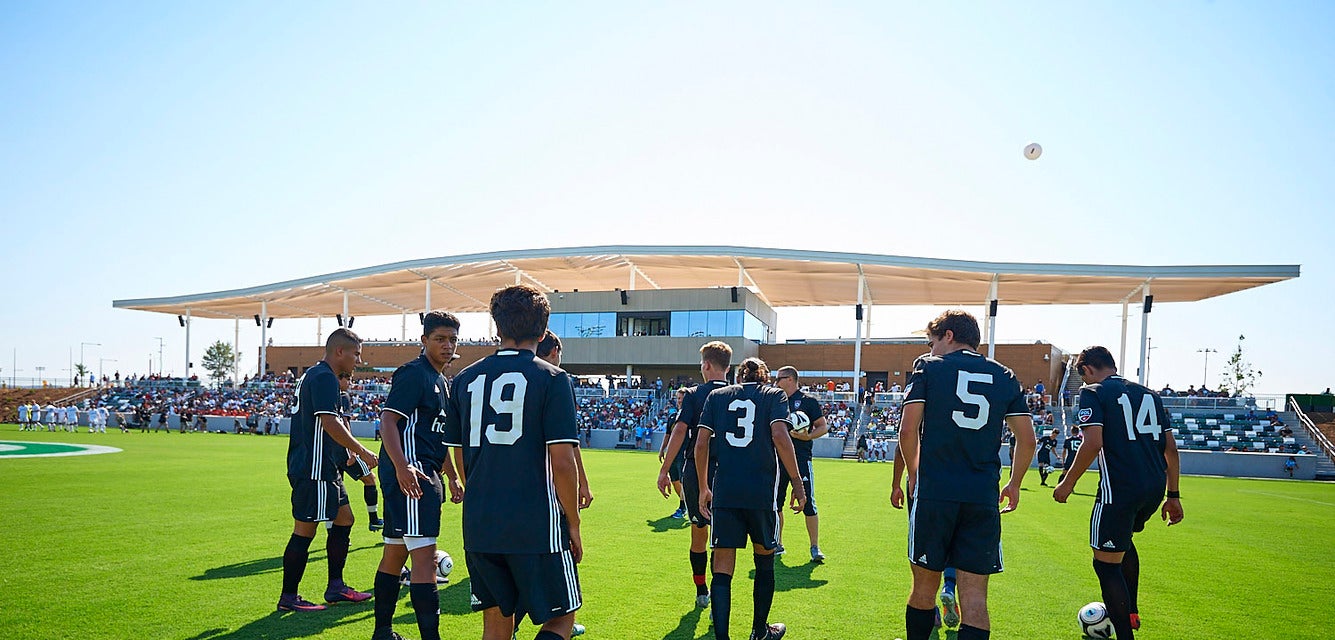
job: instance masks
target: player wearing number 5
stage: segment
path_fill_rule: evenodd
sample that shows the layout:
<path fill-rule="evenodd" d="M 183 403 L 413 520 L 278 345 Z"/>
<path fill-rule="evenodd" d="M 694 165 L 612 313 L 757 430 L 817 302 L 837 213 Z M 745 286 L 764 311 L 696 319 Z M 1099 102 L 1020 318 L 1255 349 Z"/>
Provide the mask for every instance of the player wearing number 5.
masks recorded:
<path fill-rule="evenodd" d="M 715 639 L 728 640 L 731 597 L 731 582 L 736 560 L 736 549 L 745 547 L 748 537 L 754 546 L 754 567 L 752 640 L 775 640 L 786 634 L 785 626 L 767 622 L 775 590 L 774 553 L 776 549 L 779 501 L 778 478 L 783 472 L 793 484 L 793 505 L 796 513 L 802 510 L 806 497 L 789 432 L 787 396 L 780 388 L 769 386 L 768 366 L 758 358 L 746 358 L 739 367 L 737 384 L 712 391 L 705 400 L 699 419 L 694 460 L 698 477 L 705 478 L 712 444 L 717 464 L 712 483 L 700 490 L 699 507 L 703 515 L 712 521 L 713 571 L 711 610 Z"/>
<path fill-rule="evenodd" d="M 576 564 L 582 559 L 576 453 L 578 438 L 573 387 L 568 373 L 536 356 L 535 351 L 546 330 L 550 309 L 545 293 L 523 284 L 499 290 L 490 300 L 490 311 L 501 339 L 498 351 L 462 370 L 454 379 L 445 432 L 446 446 L 461 448 L 465 489 L 463 500 L 463 541 L 471 584 L 473 610 L 483 612 L 483 638 L 492 639 L 510 638 L 515 628 L 513 615 L 522 604 L 535 624 L 542 625 L 537 640 L 570 638 L 575 613 L 582 603 Z"/>
<path fill-rule="evenodd" d="M 1146 522 L 1157 512 L 1172 526 L 1184 518 L 1179 493 L 1179 456 L 1162 400 L 1152 390 L 1118 376 L 1114 359 L 1106 347 L 1096 346 L 1082 350 L 1074 365 L 1086 383 L 1080 391 L 1076 418 L 1085 435 L 1068 474 L 1053 491 L 1053 498 L 1064 504 L 1080 478 L 1096 458 L 1100 464 L 1100 482 L 1091 518 L 1089 542 L 1094 554 L 1093 566 L 1118 640 L 1130 640 L 1139 623 L 1137 596 L 1140 561 L 1131 534 L 1142 531 Z"/>
<path fill-rule="evenodd" d="M 909 379 L 900 430 L 900 448 L 904 456 L 911 502 L 908 548 L 914 582 L 906 610 L 907 640 L 925 640 L 931 635 L 936 615 L 936 595 L 944 568 L 957 568 L 957 591 L 963 615 L 958 640 L 975 640 L 990 637 L 987 597 L 988 576 L 1002 571 L 1000 514 L 1017 508 L 1021 481 L 1034 455 L 1035 439 L 1030 415 L 1019 382 L 1008 368 L 976 352 L 981 337 L 976 319 L 962 310 L 948 310 L 926 325 L 931 354 L 919 358 Z M 1016 436 L 1010 482 L 998 493 L 1001 470 L 1000 451 L 1003 422 Z"/>

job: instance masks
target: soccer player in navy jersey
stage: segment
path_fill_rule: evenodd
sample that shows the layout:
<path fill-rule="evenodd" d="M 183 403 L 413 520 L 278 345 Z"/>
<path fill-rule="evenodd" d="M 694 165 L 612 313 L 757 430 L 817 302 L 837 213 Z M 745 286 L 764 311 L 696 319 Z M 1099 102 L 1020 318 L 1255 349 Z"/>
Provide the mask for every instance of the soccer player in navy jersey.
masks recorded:
<path fill-rule="evenodd" d="M 463 539 L 472 593 L 472 609 L 483 613 L 483 640 L 507 640 L 515 630 L 514 614 L 521 604 L 527 607 L 529 618 L 541 627 L 536 640 L 565 640 L 571 636 L 575 612 L 583 605 L 576 565 L 582 559 L 583 547 L 580 529 L 578 472 L 575 447 L 579 443 L 572 381 L 566 372 L 537 357 L 535 351 L 546 330 L 551 307 L 543 291 L 526 285 L 514 285 L 496 292 L 490 302 L 490 311 L 501 340 L 498 351 L 461 370 L 454 378 L 445 431 L 445 445 L 462 450 L 464 485 L 463 508 Z"/>
<path fill-rule="evenodd" d="M 787 475 L 793 487 L 794 512 L 801 512 L 806 501 L 805 488 L 800 476 L 789 431 L 787 395 L 777 387 L 768 386 L 769 374 L 766 364 L 758 358 L 746 358 L 739 367 L 736 384 L 710 392 L 701 411 L 694 455 L 697 476 L 705 476 L 711 447 L 717 460 L 712 481 L 701 489 L 698 503 L 701 513 L 712 521 L 713 570 L 711 610 L 715 639 L 729 640 L 731 584 L 736 562 L 736 550 L 745 547 L 749 537 L 754 549 L 754 563 L 752 640 L 777 640 L 786 634 L 785 624 L 767 622 L 775 589 L 774 554 L 778 546 L 779 474 Z"/>
<path fill-rule="evenodd" d="M 986 595 L 989 575 L 1003 571 L 1000 514 L 1014 510 L 1018 505 L 1022 478 L 1033 458 L 1035 443 L 1032 421 L 1020 384 L 1011 370 L 976 352 L 981 336 L 975 317 L 961 310 L 948 310 L 926 325 L 931 354 L 918 359 L 909 380 L 901 423 L 899 446 L 904 458 L 909 495 L 914 499 L 910 514 L 908 549 L 914 583 L 906 609 L 907 640 L 925 640 L 930 637 L 937 613 L 935 600 L 944 568 L 956 567 L 958 596 L 963 603 L 959 640 L 978 640 L 991 637 Z M 1010 481 L 999 493 L 1001 432 L 1004 423 L 1017 436 Z"/>
<path fill-rule="evenodd" d="M 360 359 L 362 340 L 350 330 L 339 327 L 326 340 L 324 359 L 307 370 L 299 382 L 296 406 L 293 410 L 287 461 L 294 529 L 283 555 L 283 586 L 277 607 L 279 611 L 312 611 L 326 608 L 306 600 L 298 594 L 298 588 L 306 567 L 309 548 L 317 529 L 317 523 L 332 520 L 333 524 L 327 535 L 327 556 L 329 567 L 329 580 L 325 595 L 326 602 L 359 602 L 370 598 L 371 594 L 358 592 L 345 584 L 342 575 L 348 552 L 350 531 L 354 520 L 343 483 L 339 466 L 351 451 L 373 468 L 377 463 L 377 456 L 356 440 L 340 418 L 338 374 L 352 372 Z"/>
<path fill-rule="evenodd" d="M 383 522 L 378 515 L 378 489 L 376 485 L 375 476 L 370 467 L 353 453 L 347 452 L 348 458 L 341 466 L 344 473 L 354 480 L 358 480 L 363 483 L 364 499 L 367 506 L 370 531 L 374 532 L 383 529 Z M 351 400 L 350 391 L 352 374 L 348 373 L 338 375 L 341 393 L 340 398 L 340 415 L 351 431 Z M 326 523 L 328 528 L 333 523 Z"/>
<path fill-rule="evenodd" d="M 381 455 L 392 463 L 380 466 L 385 508 L 384 548 L 375 578 L 375 627 L 372 640 L 401 640 L 391 627 L 399 593 L 400 573 L 408 557 L 412 557 L 409 592 L 422 640 L 439 640 L 439 595 L 437 590 L 435 556 L 445 490 L 440 473 L 445 473 L 452 502 L 461 502 L 463 491 L 443 440 L 449 391 L 443 372 L 454 357 L 460 324 L 456 317 L 444 311 L 432 311 L 423 315 L 422 355 L 395 370 L 381 416 L 382 424 Z"/>
<path fill-rule="evenodd" d="M 1076 417 L 1085 437 L 1067 474 L 1053 491 L 1053 499 L 1065 504 L 1081 476 L 1096 458 L 1100 464 L 1100 482 L 1091 516 L 1089 544 L 1093 550 L 1093 564 L 1117 640 L 1133 640 L 1133 630 L 1140 627 L 1137 600 L 1140 560 L 1132 538 L 1157 511 L 1171 527 L 1184 519 L 1179 490 L 1179 454 L 1161 398 L 1150 389 L 1120 377 L 1110 351 L 1100 345 L 1082 350 L 1074 365 L 1086 384 L 1080 388 Z"/>
<path fill-rule="evenodd" d="M 784 391 L 788 398 L 789 414 L 803 413 L 811 426 L 803 432 L 794 431 L 790 433 L 801 478 L 804 484 L 806 501 L 803 512 L 810 545 L 811 562 L 822 563 L 826 559 L 819 545 L 819 520 L 814 498 L 814 476 L 812 468 L 813 441 L 825 435 L 829 430 L 819 402 L 801 391 L 797 369 L 791 366 L 783 366 L 775 372 L 775 385 Z M 787 475 L 781 475 L 779 489 L 781 502 L 788 494 Z M 782 543 L 784 521 L 783 510 L 779 509 L 779 553 L 784 549 Z"/>
<path fill-rule="evenodd" d="M 673 492 L 679 497 L 679 506 L 670 517 L 676 519 L 684 518 L 687 512 L 687 508 L 681 481 L 682 468 L 685 460 L 685 447 L 680 447 L 674 459 L 667 463 L 667 472 Z M 666 459 L 666 451 L 671 439 L 672 428 L 670 426 L 660 444 L 659 459 L 661 465 Z M 676 388 L 675 397 L 675 406 L 679 411 L 690 388 L 684 386 Z"/>
<path fill-rule="evenodd" d="M 732 355 L 732 347 L 721 341 L 711 341 L 700 348 L 701 357 L 700 370 L 705 382 L 693 388 L 684 396 L 669 436 L 657 482 L 658 491 L 668 498 L 671 478 L 669 467 L 681 451 L 685 451 L 681 479 L 688 515 L 691 523 L 689 557 L 696 594 L 696 607 L 703 608 L 709 605 L 709 591 L 706 583 L 707 553 L 709 518 L 699 510 L 700 489 L 712 475 L 712 455 L 706 455 L 706 467 L 708 475 L 703 483 L 698 479 L 695 455 L 699 421 L 702 408 L 708 395 L 715 390 L 728 386 L 726 379 Z"/>

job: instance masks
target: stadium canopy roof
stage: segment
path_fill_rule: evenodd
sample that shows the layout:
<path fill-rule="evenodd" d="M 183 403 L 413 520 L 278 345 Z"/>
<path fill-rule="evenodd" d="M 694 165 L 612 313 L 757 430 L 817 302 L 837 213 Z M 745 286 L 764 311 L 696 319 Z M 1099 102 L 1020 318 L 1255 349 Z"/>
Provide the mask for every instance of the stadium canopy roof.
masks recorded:
<path fill-rule="evenodd" d="M 882 255 L 727 246 L 667 246 L 623 245 L 501 251 L 405 261 L 239 289 L 157 298 L 115 300 L 113 307 L 208 318 L 248 318 L 258 313 L 277 318 L 312 318 L 347 313 L 353 316 L 394 315 L 434 308 L 460 312 L 483 312 L 493 291 L 521 281 L 548 291 L 610 291 L 616 289 L 680 289 L 739 286 L 749 288 L 773 307 L 853 305 L 860 302 L 879 305 L 979 305 L 995 298 L 1003 305 L 1114 304 L 1135 300 L 1148 284 L 1157 302 L 1193 302 L 1298 277 L 1299 265 L 1147 266 L 985 262 Z"/>

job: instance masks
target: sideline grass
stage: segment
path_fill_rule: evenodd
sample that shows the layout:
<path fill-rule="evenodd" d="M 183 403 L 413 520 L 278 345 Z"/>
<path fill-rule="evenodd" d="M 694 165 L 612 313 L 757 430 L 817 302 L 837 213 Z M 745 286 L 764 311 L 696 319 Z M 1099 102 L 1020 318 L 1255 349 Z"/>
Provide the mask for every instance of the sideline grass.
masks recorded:
<path fill-rule="evenodd" d="M 199 640 L 294 638 L 369 639 L 372 604 L 340 605 L 322 613 L 278 615 L 274 610 L 280 579 L 282 549 L 291 530 L 284 466 L 287 438 L 173 433 L 91 435 L 18 432 L 14 425 L 2 425 L 0 440 L 101 444 L 124 449 L 120 454 L 0 460 L 0 537 L 7 549 L 0 567 L 0 629 L 13 638 L 173 638 Z M 1141 599 L 1144 638 L 1317 638 L 1330 634 L 1323 611 L 1335 610 L 1335 485 L 1317 483 L 1192 477 L 1182 481 L 1187 521 L 1169 530 L 1156 520 L 1137 539 L 1143 563 Z M 910 583 L 905 551 L 906 515 L 887 505 L 891 465 L 818 460 L 816 474 L 826 565 L 807 565 L 805 531 L 789 517 L 788 553 L 779 563 L 772 621 L 786 622 L 792 638 L 903 638 L 903 610 Z M 683 639 L 711 637 L 707 613 L 694 608 L 683 523 L 666 517 L 676 506 L 653 491 L 657 457 L 643 453 L 588 451 L 584 454 L 596 502 L 584 515 L 585 561 L 580 568 L 586 603 L 578 616 L 592 639 Z M 1100 599 L 1086 544 L 1089 508 L 1097 476 L 1086 477 L 1069 505 L 1057 505 L 1031 472 L 1019 510 L 1003 519 L 1006 571 L 991 581 L 994 638 L 1079 638 L 1074 613 L 1081 604 Z M 468 582 L 461 547 L 457 505 L 447 506 L 442 544 L 457 560 L 452 585 L 442 590 L 442 638 L 480 638 L 481 617 L 468 612 Z M 349 487 L 357 518 L 346 575 L 353 586 L 368 590 L 380 554 L 378 537 L 366 530 L 361 490 Z M 749 559 L 742 553 L 734 586 L 733 633 L 741 636 L 750 618 Z M 302 588 L 307 598 L 319 599 L 325 582 L 324 534 L 318 535 Z M 418 636 L 404 589 L 395 626 L 410 639 Z"/>

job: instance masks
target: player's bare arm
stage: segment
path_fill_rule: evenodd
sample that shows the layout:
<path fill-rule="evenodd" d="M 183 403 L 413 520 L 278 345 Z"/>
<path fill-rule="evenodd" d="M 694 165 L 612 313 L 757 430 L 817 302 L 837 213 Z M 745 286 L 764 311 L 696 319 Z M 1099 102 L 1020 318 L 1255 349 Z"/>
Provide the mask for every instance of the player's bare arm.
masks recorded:
<path fill-rule="evenodd" d="M 892 487 L 890 499 L 892 507 L 896 509 L 903 509 L 905 502 L 905 494 L 902 488 L 901 484 L 905 469 L 904 458 L 899 444 L 897 443 L 894 455 L 893 466 L 893 474 Z"/>
<path fill-rule="evenodd" d="M 664 442 L 664 447 L 660 455 L 660 470 L 657 482 L 658 489 L 665 499 L 669 498 L 671 483 L 668 470 L 670 465 L 675 459 L 684 441 L 688 425 L 682 422 L 676 422 L 673 427 L 669 436 Z"/>
<path fill-rule="evenodd" d="M 567 443 L 558 443 L 548 445 L 552 471 L 552 479 L 557 495 L 558 500 L 566 516 L 569 529 L 571 552 L 574 562 L 579 563 L 582 559 L 582 541 L 580 535 L 580 520 L 578 490 L 579 475 L 574 445 Z"/>
<path fill-rule="evenodd" d="M 1007 502 L 1000 512 L 1007 513 L 1016 509 L 1020 498 L 1020 486 L 1023 478 L 1035 454 L 1036 442 L 1032 418 L 1029 414 L 1021 416 L 1007 416 L 1006 421 L 1007 425 L 1015 437 L 1015 450 L 1012 451 L 1011 476 L 1010 480 L 1001 492 L 998 500 Z"/>
<path fill-rule="evenodd" d="M 354 455 L 361 458 L 370 468 L 378 465 L 378 457 L 358 441 L 350 431 L 345 423 L 337 416 L 330 414 L 320 414 L 320 424 L 324 431 L 338 444 L 345 448 Z"/>
<path fill-rule="evenodd" d="M 1102 425 L 1086 425 L 1082 427 L 1083 440 L 1078 450 L 1074 461 L 1066 476 L 1053 491 L 1053 499 L 1060 503 L 1065 503 L 1075 487 L 1078 480 L 1097 458 L 1103 447 Z"/>
<path fill-rule="evenodd" d="M 694 461 L 698 478 L 705 479 L 709 478 L 707 473 L 710 442 L 713 435 L 712 429 L 706 428 L 699 428 L 697 432 L 694 455 Z M 707 518 L 712 518 L 712 512 L 710 506 L 712 499 L 712 493 L 707 480 L 700 482 L 699 499 L 699 508 L 702 515 Z"/>
<path fill-rule="evenodd" d="M 404 419 L 402 415 L 390 410 L 384 410 L 381 415 L 382 427 L 381 431 L 383 446 L 388 455 L 395 470 L 395 475 L 401 491 L 406 497 L 414 499 L 420 498 L 422 494 L 417 479 L 430 480 L 420 469 L 410 464 L 405 456 L 401 438 L 397 425 Z"/>
<path fill-rule="evenodd" d="M 904 460 L 904 467 L 906 475 L 906 492 L 911 495 L 916 485 L 920 439 L 920 429 L 924 413 L 924 402 L 913 402 L 904 404 L 902 411 L 899 446 Z"/>
<path fill-rule="evenodd" d="M 788 428 L 790 424 L 785 420 L 781 419 L 771 422 L 771 433 L 774 446 L 785 472 L 790 479 L 792 487 L 792 509 L 796 512 L 801 512 L 805 505 L 807 498 L 795 457 L 795 453 Z"/>
<path fill-rule="evenodd" d="M 584 509 L 590 506 L 594 498 L 589 487 L 587 478 L 580 451 L 580 447 L 576 445 L 574 449 L 575 460 L 578 472 L 579 494 L 579 508 Z"/>
<path fill-rule="evenodd" d="M 1176 443 L 1171 432 L 1163 432 L 1166 439 L 1164 455 L 1166 464 L 1167 483 L 1166 488 L 1169 497 L 1166 498 L 1161 511 L 1161 517 L 1171 526 L 1180 522 L 1184 519 L 1184 514 L 1179 496 L 1174 498 L 1180 491 L 1180 458 Z"/>
<path fill-rule="evenodd" d="M 462 467 L 462 463 L 460 459 L 458 467 L 448 452 L 442 459 L 442 471 L 446 479 L 446 486 L 449 492 L 451 502 L 457 504 L 462 502 L 464 492 L 459 471 Z M 461 449 L 455 447 L 453 452 L 461 454 Z"/>

